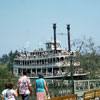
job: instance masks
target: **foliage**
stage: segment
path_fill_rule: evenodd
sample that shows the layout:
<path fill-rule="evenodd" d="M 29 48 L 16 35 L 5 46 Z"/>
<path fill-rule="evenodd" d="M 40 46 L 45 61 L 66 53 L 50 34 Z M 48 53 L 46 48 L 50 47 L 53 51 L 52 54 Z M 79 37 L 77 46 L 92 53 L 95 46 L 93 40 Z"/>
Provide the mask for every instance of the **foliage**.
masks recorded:
<path fill-rule="evenodd" d="M 0 67 L 0 78 L 5 78 L 9 76 L 11 76 L 11 74 L 6 67 Z"/>
<path fill-rule="evenodd" d="M 0 78 L 3 77 L 10 77 L 8 76 L 12 75 L 13 69 L 13 61 L 16 55 L 17 53 L 18 55 L 18 51 L 16 50 L 13 54 L 12 50 L 8 55 L 6 54 L 3 55 L 1 59 L 0 57 L 0 63 L 1 61 L 0 68 Z"/>
<path fill-rule="evenodd" d="M 80 67 L 82 67 L 84 71 L 89 72 L 89 78 L 93 79 L 97 77 L 98 77 L 98 73 L 100 73 L 100 46 L 96 46 L 94 43 L 92 38 L 88 38 L 88 40 L 85 36 L 84 39 L 79 40 L 79 39 L 74 41 L 72 45 L 72 47 L 73 45 L 75 49 L 76 47 L 77 55 L 76 60 L 81 62 L 79 63 L 81 64 Z"/>

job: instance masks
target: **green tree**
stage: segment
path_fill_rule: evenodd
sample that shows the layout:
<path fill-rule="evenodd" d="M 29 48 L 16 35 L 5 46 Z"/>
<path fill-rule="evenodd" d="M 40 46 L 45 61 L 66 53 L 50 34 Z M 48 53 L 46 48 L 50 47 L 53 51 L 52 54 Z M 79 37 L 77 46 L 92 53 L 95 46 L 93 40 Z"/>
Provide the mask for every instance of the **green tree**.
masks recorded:
<path fill-rule="evenodd" d="M 94 43 L 92 38 L 88 38 L 88 40 L 85 36 L 84 38 L 80 40 L 78 39 L 74 41 L 72 45 L 74 46 L 74 50 L 76 47 L 77 55 L 76 60 L 79 61 L 80 61 L 80 66 L 78 67 L 82 67 L 84 71 L 89 73 L 89 78 L 93 79 L 96 78 L 96 75 L 97 77 L 99 72 L 100 74 L 100 46 L 96 46 Z"/>
<path fill-rule="evenodd" d="M 11 74 L 8 70 L 7 68 L 2 66 L 2 68 L 0 65 L 0 78 L 5 79 L 11 76 Z"/>
<path fill-rule="evenodd" d="M 7 71 L 13 72 L 13 61 L 16 55 L 20 53 L 16 50 L 14 53 L 11 51 L 10 52 L 8 55 L 6 54 L 3 55 L 1 59 L 2 67 L 7 68 L 9 70 Z"/>

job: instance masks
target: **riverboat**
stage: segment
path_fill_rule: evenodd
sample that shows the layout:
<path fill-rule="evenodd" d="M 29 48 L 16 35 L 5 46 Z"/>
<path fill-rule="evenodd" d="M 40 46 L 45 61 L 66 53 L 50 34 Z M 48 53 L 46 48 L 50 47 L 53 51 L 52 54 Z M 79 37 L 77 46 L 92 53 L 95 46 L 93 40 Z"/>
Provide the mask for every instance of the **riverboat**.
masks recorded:
<path fill-rule="evenodd" d="M 75 66 L 80 66 L 80 62 L 75 62 L 71 60 L 68 60 L 76 57 L 76 52 L 72 52 L 70 46 L 70 25 L 67 25 L 68 35 L 68 50 L 63 50 L 61 47 L 60 42 L 56 40 L 56 24 L 53 24 L 54 34 L 54 40 L 52 41 L 47 41 L 45 42 L 46 48 L 46 50 L 42 49 L 44 48 L 40 48 L 37 50 L 32 51 L 34 52 L 29 52 L 23 51 L 25 52 L 20 52 L 19 55 L 15 56 L 17 57 L 15 58 L 14 59 L 13 74 L 17 76 L 21 76 L 24 70 L 27 70 L 28 74 L 29 77 L 32 78 L 37 78 L 39 73 L 42 73 L 43 74 L 45 78 L 61 78 L 65 76 L 69 77 L 71 76 L 71 72 L 70 70 L 72 65 Z M 77 76 L 84 75 L 82 72 L 82 69 L 78 69 L 74 67 L 73 72 L 73 76 Z"/>

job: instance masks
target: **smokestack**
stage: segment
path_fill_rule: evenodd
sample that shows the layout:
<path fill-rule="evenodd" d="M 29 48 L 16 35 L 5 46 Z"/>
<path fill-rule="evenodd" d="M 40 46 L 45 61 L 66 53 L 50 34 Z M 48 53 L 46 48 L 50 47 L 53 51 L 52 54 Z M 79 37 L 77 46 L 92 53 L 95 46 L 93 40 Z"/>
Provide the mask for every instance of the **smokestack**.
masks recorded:
<path fill-rule="evenodd" d="M 71 50 L 70 43 L 70 24 L 67 25 L 68 37 L 68 52 L 72 51 Z"/>
<path fill-rule="evenodd" d="M 56 46 L 56 24 L 53 24 L 54 36 L 54 53 L 56 54 L 57 53 Z"/>

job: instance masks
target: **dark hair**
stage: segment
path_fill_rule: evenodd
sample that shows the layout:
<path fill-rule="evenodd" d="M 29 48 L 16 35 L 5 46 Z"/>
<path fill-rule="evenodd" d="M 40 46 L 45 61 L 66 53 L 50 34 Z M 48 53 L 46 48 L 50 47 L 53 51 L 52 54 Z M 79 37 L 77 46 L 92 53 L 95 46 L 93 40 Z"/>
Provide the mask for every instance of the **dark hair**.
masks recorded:
<path fill-rule="evenodd" d="M 6 89 L 9 88 L 9 84 L 7 83 L 5 83 L 5 87 Z"/>
<path fill-rule="evenodd" d="M 9 84 L 9 89 L 12 89 L 14 85 L 13 81 L 12 83 L 11 81 Z"/>
<path fill-rule="evenodd" d="M 23 71 L 23 75 L 27 75 L 27 71 Z"/>
<path fill-rule="evenodd" d="M 40 74 L 38 74 L 39 78 L 43 78 L 43 76 L 40 72 Z"/>

